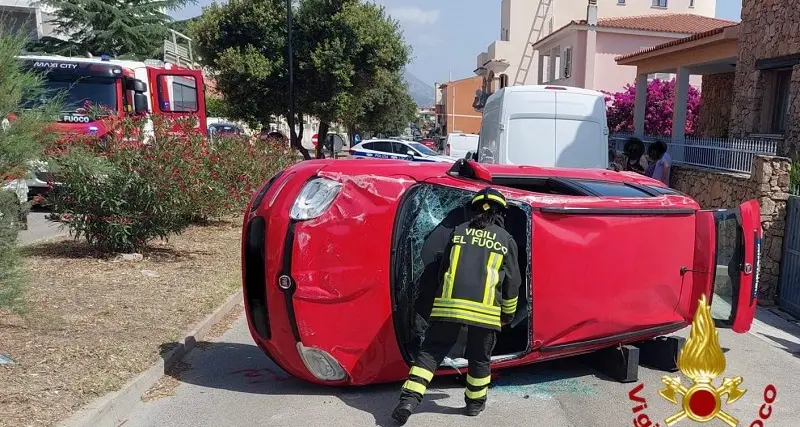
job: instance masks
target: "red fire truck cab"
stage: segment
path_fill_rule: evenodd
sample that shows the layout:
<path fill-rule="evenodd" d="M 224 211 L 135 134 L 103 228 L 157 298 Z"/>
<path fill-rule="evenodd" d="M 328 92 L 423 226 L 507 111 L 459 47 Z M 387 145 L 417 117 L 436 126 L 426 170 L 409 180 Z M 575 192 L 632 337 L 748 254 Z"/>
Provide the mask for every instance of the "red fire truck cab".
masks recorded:
<path fill-rule="evenodd" d="M 181 67 L 155 60 L 145 62 L 109 59 L 108 57 L 86 58 L 55 56 L 21 56 L 24 66 L 28 69 L 42 72 L 44 87 L 39 99 L 27 100 L 32 104 L 57 96 L 62 96 L 63 109 L 55 126 L 58 131 L 65 134 L 95 134 L 100 137 L 108 133 L 102 117 L 95 117 L 85 108 L 87 104 L 101 106 L 116 116 L 153 113 L 171 116 L 197 116 L 199 131 L 207 135 L 203 74 L 201 70 Z M 34 171 L 28 182 L 31 195 L 39 194 L 47 189 L 47 171 Z M 152 123 L 148 121 L 144 132 L 152 131 Z"/>

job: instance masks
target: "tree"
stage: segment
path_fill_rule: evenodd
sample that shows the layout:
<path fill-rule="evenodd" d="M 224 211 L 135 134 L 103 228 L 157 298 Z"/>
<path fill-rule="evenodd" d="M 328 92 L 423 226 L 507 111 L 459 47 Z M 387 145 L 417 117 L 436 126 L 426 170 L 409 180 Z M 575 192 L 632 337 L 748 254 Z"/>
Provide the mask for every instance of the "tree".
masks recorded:
<path fill-rule="evenodd" d="M 20 215 L 26 215 L 27 208 L 20 205 L 18 197 L 13 190 L 3 189 L 11 181 L 27 178 L 28 162 L 37 158 L 41 151 L 44 142 L 53 136 L 45 131 L 49 118 L 55 116 L 58 110 L 56 99 L 46 104 L 22 106 L 26 100 L 42 98 L 42 81 L 38 75 L 24 68 L 17 56 L 27 41 L 22 34 L 7 34 L 0 27 L 0 119 L 3 123 L 0 127 L 0 308 L 20 308 L 23 300 L 24 290 L 23 266 L 15 248 Z"/>
<path fill-rule="evenodd" d="M 397 24 L 387 17 L 383 8 L 372 4 L 363 4 L 358 0 L 300 0 L 295 12 L 295 20 L 292 30 L 294 48 L 295 94 L 298 129 L 291 129 L 291 143 L 307 160 L 311 157 L 301 144 L 303 116 L 310 115 L 320 118 L 319 140 L 324 142 L 330 122 L 344 121 L 355 99 L 362 97 L 373 85 L 378 73 L 399 71 L 408 61 L 411 50 L 403 40 Z M 230 107 L 230 118 L 265 123 L 270 116 L 286 116 L 288 109 L 288 81 L 286 55 L 286 11 L 284 0 L 231 0 L 227 5 L 211 5 L 196 22 L 190 24 L 190 30 L 203 63 L 216 71 L 217 90 L 224 96 Z M 317 157 L 323 156 L 318 148 Z"/>
<path fill-rule="evenodd" d="M 162 49 L 163 41 L 167 37 L 169 26 L 173 21 L 167 12 L 184 6 L 195 0 L 42 0 L 41 3 L 53 9 L 55 32 L 69 40 L 63 40 L 53 37 L 46 37 L 29 45 L 29 49 L 33 51 L 76 56 L 90 53 L 95 56 L 106 55 L 123 58 L 142 59 L 153 57 Z"/>
<path fill-rule="evenodd" d="M 189 24 L 189 32 L 195 42 L 195 46 L 202 63 L 215 71 L 216 90 L 227 100 L 229 118 L 249 122 L 268 123 L 271 116 L 286 116 L 288 109 L 288 81 L 286 55 L 286 10 L 284 0 L 231 0 L 225 5 L 213 4 L 204 10 L 203 14 L 196 21 Z M 302 120 L 305 113 L 301 104 L 295 111 L 299 130 L 291 129 L 291 144 L 307 159 L 312 158 L 301 143 L 303 127 Z M 303 90 L 302 86 L 297 84 L 298 90 Z"/>
<path fill-rule="evenodd" d="M 416 119 L 417 106 L 413 98 L 409 95 L 407 85 L 399 72 L 390 73 L 385 71 L 378 74 L 373 81 L 373 85 L 366 90 L 349 105 L 350 109 L 345 114 L 344 121 L 351 133 L 356 129 L 373 134 L 400 134 Z"/>
<path fill-rule="evenodd" d="M 667 81 L 655 79 L 647 84 L 647 98 L 645 110 L 645 133 L 649 135 L 671 135 L 674 105 L 675 80 Z M 635 85 L 628 83 L 623 91 L 612 94 L 606 92 L 606 99 L 608 123 L 611 132 L 634 132 Z M 699 91 L 690 85 L 687 100 L 687 109 L 685 135 L 694 135 L 699 118 L 701 100 Z"/>
<path fill-rule="evenodd" d="M 411 50 L 403 39 L 399 24 L 387 16 L 383 7 L 372 3 L 363 4 L 358 0 L 301 0 L 297 18 L 298 36 L 297 52 L 301 83 L 305 90 L 300 92 L 300 102 L 307 107 L 307 111 L 320 119 L 319 140 L 325 140 L 330 122 L 347 120 L 346 114 L 352 112 L 351 105 L 379 85 L 396 84 L 408 91 L 402 80 L 384 78 L 386 74 L 398 73 L 409 61 Z M 317 146 L 317 157 L 322 157 L 321 146 Z"/>

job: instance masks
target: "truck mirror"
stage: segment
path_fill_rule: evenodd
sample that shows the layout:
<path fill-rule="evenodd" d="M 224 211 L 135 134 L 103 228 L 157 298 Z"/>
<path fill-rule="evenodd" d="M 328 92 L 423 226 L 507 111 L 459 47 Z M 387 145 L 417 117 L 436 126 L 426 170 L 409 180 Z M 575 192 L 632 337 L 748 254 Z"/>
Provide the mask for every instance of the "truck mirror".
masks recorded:
<path fill-rule="evenodd" d="M 149 112 L 147 96 L 142 93 L 134 93 L 134 110 L 136 114 L 148 113 Z"/>
<path fill-rule="evenodd" d="M 143 81 L 136 79 L 131 80 L 127 80 L 126 85 L 126 90 L 131 90 L 138 93 L 143 93 L 147 91 L 147 85 Z"/>

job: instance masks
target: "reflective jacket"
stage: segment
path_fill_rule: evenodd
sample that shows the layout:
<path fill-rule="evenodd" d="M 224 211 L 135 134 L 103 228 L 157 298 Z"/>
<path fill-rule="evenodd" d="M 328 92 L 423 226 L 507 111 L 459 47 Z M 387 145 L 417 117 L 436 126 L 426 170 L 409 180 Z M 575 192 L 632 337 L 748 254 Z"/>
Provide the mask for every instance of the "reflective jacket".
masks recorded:
<path fill-rule="evenodd" d="M 516 311 L 521 278 L 518 261 L 517 244 L 508 232 L 501 226 L 491 225 L 483 229 L 470 228 L 468 222 L 456 227 L 450 238 L 442 260 L 440 275 L 440 283 L 430 316 L 431 320 L 449 321 L 500 330 L 502 321 L 508 322 L 513 318 Z"/>

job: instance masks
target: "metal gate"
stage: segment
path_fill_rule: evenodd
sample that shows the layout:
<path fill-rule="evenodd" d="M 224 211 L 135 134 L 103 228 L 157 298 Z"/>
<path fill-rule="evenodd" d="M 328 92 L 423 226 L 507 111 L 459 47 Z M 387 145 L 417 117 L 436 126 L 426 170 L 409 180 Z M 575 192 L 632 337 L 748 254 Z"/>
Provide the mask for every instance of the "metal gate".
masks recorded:
<path fill-rule="evenodd" d="M 779 288 L 778 303 L 785 310 L 795 316 L 800 316 L 800 196 L 791 195 L 787 202 L 787 211 L 786 226 L 781 264 L 781 274 Z"/>

